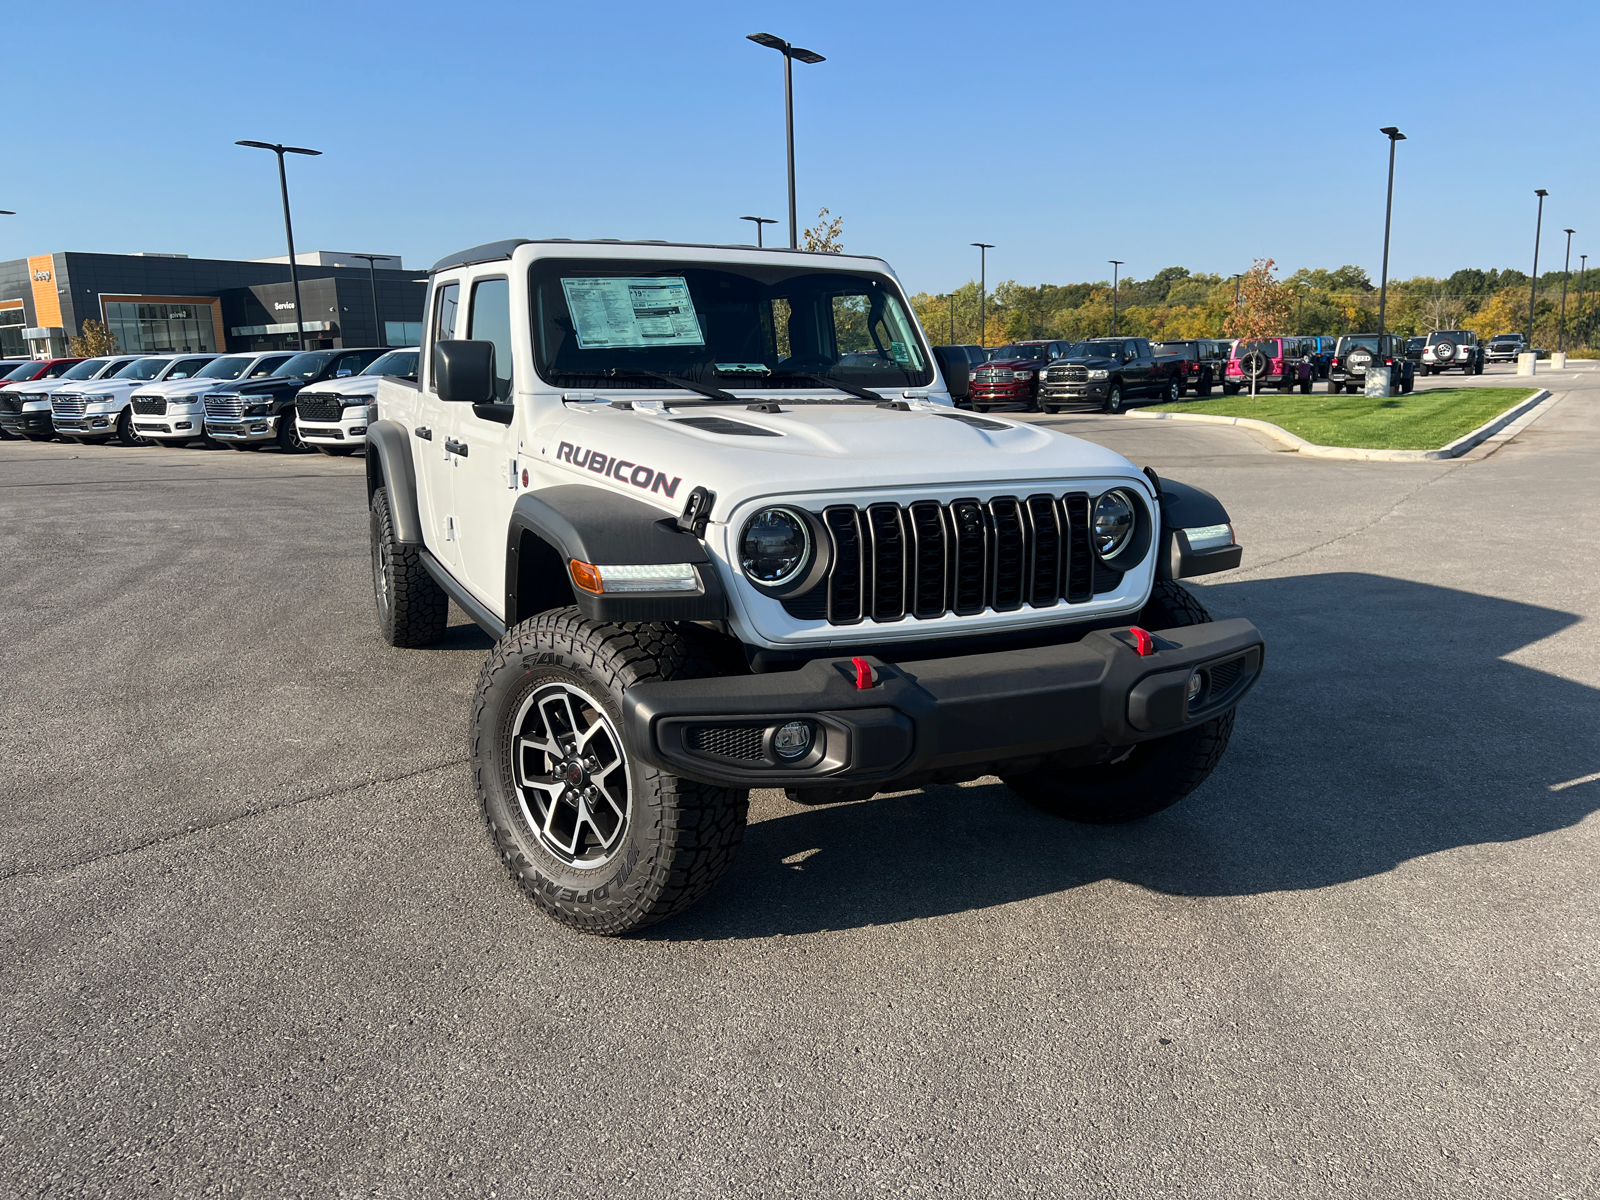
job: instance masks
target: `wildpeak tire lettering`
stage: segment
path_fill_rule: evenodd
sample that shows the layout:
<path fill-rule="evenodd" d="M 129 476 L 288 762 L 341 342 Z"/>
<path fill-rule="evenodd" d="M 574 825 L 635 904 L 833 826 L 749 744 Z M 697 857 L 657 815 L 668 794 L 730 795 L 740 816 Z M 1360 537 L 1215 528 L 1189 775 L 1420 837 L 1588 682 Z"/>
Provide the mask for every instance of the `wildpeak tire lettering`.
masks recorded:
<path fill-rule="evenodd" d="M 602 452 L 583 448 L 567 442 L 561 442 L 558 447 L 557 460 L 651 492 L 659 492 L 673 499 L 681 483 L 681 477 L 668 478 L 665 473 L 650 467 L 606 455 Z"/>

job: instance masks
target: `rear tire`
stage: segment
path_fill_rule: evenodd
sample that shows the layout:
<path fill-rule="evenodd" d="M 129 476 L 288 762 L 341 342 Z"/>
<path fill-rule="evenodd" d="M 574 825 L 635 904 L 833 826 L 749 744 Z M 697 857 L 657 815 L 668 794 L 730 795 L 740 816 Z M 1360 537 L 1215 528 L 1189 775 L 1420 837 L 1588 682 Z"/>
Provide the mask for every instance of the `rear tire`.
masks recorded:
<path fill-rule="evenodd" d="M 1314 384 L 1312 376 L 1309 376 L 1300 382 L 1300 392 L 1307 395 L 1312 393 Z"/>
<path fill-rule="evenodd" d="M 1142 819 L 1179 802 L 1207 779 L 1226 750 L 1234 724 L 1234 709 L 1219 717 L 1188 730 L 1135 745 L 1118 760 L 1083 768 L 1055 769 L 1047 767 L 1001 780 L 1019 796 L 1049 814 L 1089 824 L 1119 824 Z M 1141 626 L 1154 630 L 1210 623 L 1211 617 L 1197 597 L 1176 581 L 1158 581 L 1140 618 Z"/>
<path fill-rule="evenodd" d="M 369 530 L 373 584 L 381 635 L 388 645 L 404 648 L 416 648 L 433 645 L 443 637 L 448 623 L 448 596 L 423 566 L 420 547 L 399 544 L 396 540 L 391 506 L 386 487 L 375 489 L 369 507 Z"/>
<path fill-rule="evenodd" d="M 574 608 L 562 608 L 527 620 L 502 636 L 479 675 L 472 716 L 470 747 L 475 780 L 488 827 L 503 865 L 536 906 L 560 923 L 584 933 L 623 935 L 677 914 L 701 898 L 732 866 L 747 823 L 748 792 L 677 778 L 632 757 L 624 740 L 621 698 L 626 689 L 641 682 L 714 676 L 718 673 L 707 655 L 673 625 L 589 622 Z"/>
<path fill-rule="evenodd" d="M 1175 403 L 1182 399 L 1183 389 L 1180 380 L 1174 376 L 1165 387 L 1165 403 Z"/>

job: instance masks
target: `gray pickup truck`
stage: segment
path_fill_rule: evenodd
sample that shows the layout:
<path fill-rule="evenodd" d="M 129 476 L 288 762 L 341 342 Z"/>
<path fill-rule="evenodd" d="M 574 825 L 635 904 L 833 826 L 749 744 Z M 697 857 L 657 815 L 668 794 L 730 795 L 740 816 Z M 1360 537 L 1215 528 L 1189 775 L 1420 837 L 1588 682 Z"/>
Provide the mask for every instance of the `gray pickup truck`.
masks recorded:
<path fill-rule="evenodd" d="M 1121 413 L 1126 400 L 1133 397 L 1153 397 L 1165 402 L 1176 402 L 1182 396 L 1182 357 L 1157 353 L 1147 339 L 1139 337 L 1087 339 L 1074 344 L 1064 357 L 1053 363 L 1042 375 L 1039 402 L 1045 412 L 1054 414 L 1069 406 L 1096 409 L 1109 413 Z"/>

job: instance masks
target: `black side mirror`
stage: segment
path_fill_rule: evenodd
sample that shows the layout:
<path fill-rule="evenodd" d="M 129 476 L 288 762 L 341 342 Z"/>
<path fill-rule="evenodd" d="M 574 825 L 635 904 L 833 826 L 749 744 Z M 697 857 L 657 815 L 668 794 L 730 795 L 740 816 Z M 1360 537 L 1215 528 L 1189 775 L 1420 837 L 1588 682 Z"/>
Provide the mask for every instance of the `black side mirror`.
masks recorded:
<path fill-rule="evenodd" d="M 441 401 L 480 404 L 492 403 L 495 398 L 495 349 L 492 341 L 440 340 L 434 345 L 434 386 Z"/>

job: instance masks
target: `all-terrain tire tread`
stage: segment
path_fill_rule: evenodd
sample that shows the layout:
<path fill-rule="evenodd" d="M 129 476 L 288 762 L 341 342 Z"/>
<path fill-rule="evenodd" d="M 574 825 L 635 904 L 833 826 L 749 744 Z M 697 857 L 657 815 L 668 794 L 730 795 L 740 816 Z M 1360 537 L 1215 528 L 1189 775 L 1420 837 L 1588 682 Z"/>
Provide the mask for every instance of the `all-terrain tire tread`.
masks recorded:
<path fill-rule="evenodd" d="M 393 520 L 386 487 L 374 490 L 371 506 L 374 535 L 387 544 L 392 571 L 390 590 L 392 612 L 389 623 L 381 630 L 388 644 L 400 648 L 420 648 L 436 644 L 443 636 L 448 626 L 449 597 L 423 566 L 420 547 L 396 544 L 394 537 Z M 384 617 L 380 607 L 380 625 L 384 626 Z"/>

